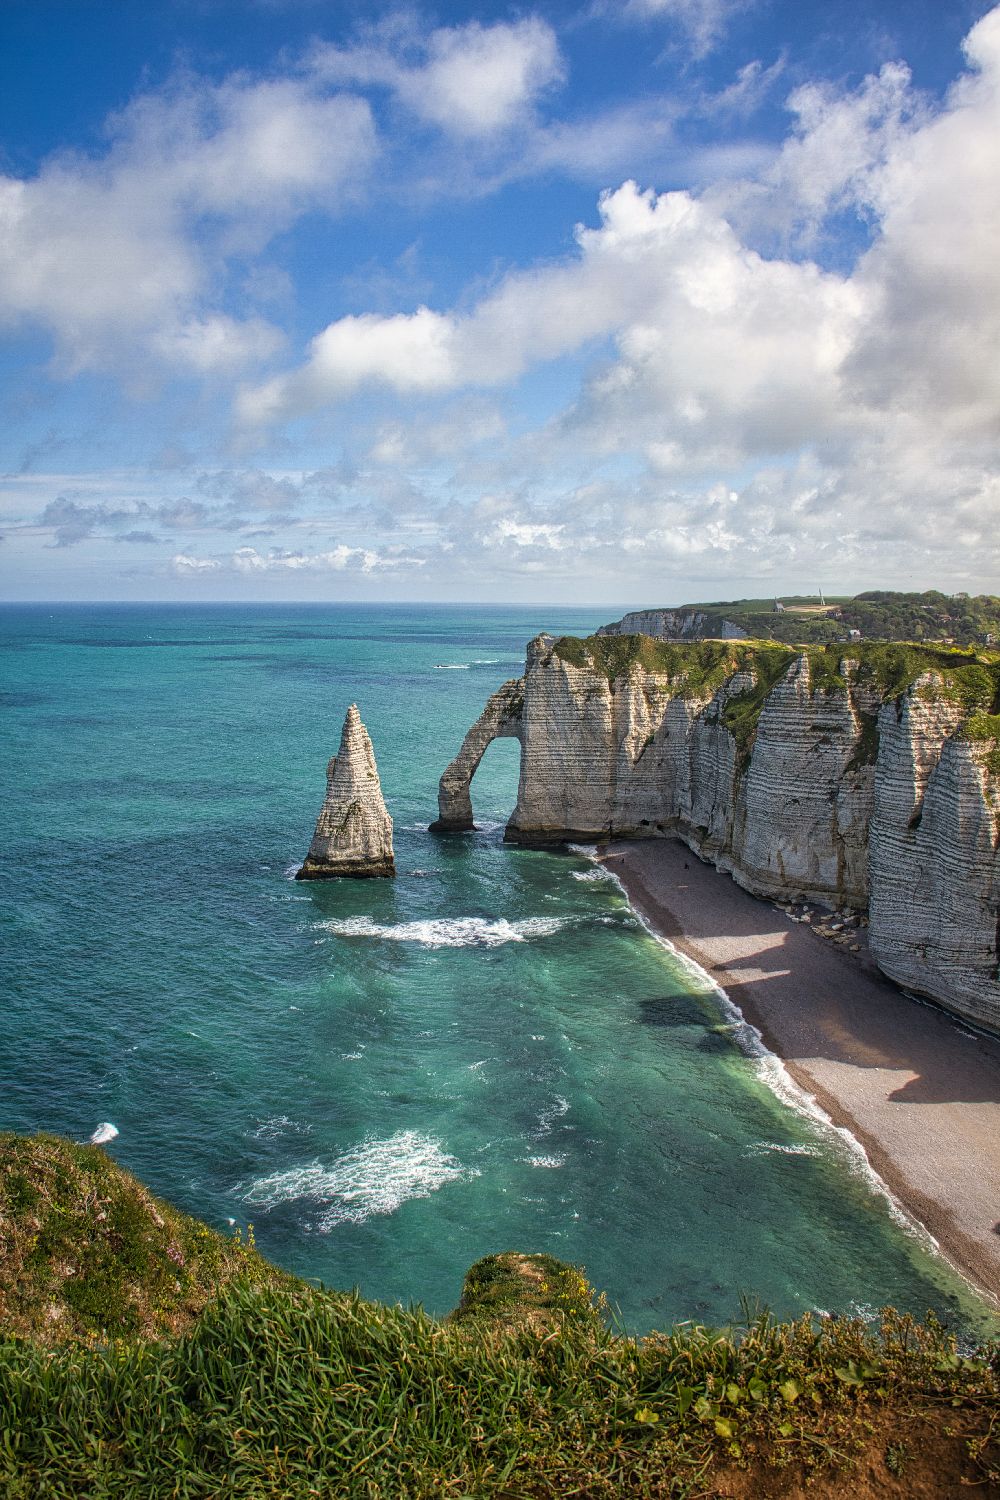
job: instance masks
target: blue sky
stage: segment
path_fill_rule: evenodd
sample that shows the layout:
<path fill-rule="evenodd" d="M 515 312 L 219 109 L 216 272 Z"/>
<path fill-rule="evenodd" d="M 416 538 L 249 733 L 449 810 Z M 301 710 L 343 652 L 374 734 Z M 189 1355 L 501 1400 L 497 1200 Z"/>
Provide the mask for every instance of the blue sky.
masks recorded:
<path fill-rule="evenodd" d="M 657 604 L 748 593 L 898 587 L 997 589 L 1000 568 L 1000 10 L 967 0 L 860 5 L 852 0 L 590 0 L 522 6 L 383 7 L 316 0 L 177 0 L 177 4 L 8 0 L 0 10 L 0 588 L 7 599 L 448 599 Z"/>

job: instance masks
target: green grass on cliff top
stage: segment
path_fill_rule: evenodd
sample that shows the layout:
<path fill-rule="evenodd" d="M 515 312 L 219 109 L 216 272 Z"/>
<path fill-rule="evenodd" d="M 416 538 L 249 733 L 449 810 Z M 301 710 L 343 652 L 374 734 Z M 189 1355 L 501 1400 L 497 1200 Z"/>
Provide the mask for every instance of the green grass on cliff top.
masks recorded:
<path fill-rule="evenodd" d="M 224 1237 L 156 1198 L 97 1146 L 74 1144 L 54 1136 L 21 1137 L 0 1134 L 0 1329 L 49 1344 L 76 1338 L 143 1336 L 155 1337 L 188 1329 L 209 1301 L 223 1287 L 235 1279 L 258 1286 L 280 1286 L 290 1279 L 239 1239 Z"/>
<path fill-rule="evenodd" d="M 739 669 L 752 673 L 755 680 L 745 691 L 728 699 L 720 719 L 735 741 L 739 767 L 746 769 L 763 705 L 777 683 L 795 660 L 804 655 L 808 661 L 812 692 L 843 693 L 848 685 L 842 669 L 846 661 L 854 662 L 853 681 L 859 687 L 870 687 L 883 702 L 895 700 L 920 677 L 931 672 L 939 680 L 924 690 L 929 697 L 954 700 L 971 716 L 968 738 L 986 739 L 1000 709 L 1000 654 L 992 651 L 901 642 L 859 642 L 793 646 L 766 641 L 697 641 L 686 643 L 664 641 L 641 635 L 564 637 L 554 641 L 554 655 L 577 668 L 593 670 L 613 684 L 636 667 L 662 679 L 671 694 L 705 703 Z M 877 752 L 877 734 L 870 714 L 863 724 L 863 740 L 852 769 L 873 763 Z M 1000 756 L 991 752 L 990 769 L 1000 771 Z"/>
<path fill-rule="evenodd" d="M 201 1227 L 214 1246 L 207 1301 L 172 1333 L 150 1316 L 123 1333 L 117 1311 L 107 1328 L 93 1296 L 55 1331 L 43 1317 L 53 1292 L 42 1266 L 57 1267 L 63 1294 L 78 1274 L 87 1237 L 103 1240 L 101 1276 L 118 1289 L 107 1306 L 151 1307 L 165 1294 L 158 1246 L 197 1249 L 197 1225 L 152 1198 L 98 1148 L 1 1136 L 0 1271 L 7 1289 L 37 1233 L 35 1269 L 0 1326 L 0 1491 L 7 1500 L 133 1500 L 133 1496 L 303 1500 L 307 1497 L 483 1497 L 795 1495 L 815 1479 L 818 1494 L 842 1493 L 837 1476 L 861 1470 L 882 1475 L 878 1494 L 950 1493 L 966 1481 L 985 1494 L 1000 1481 L 1000 1347 L 988 1345 L 961 1353 L 942 1327 L 885 1311 L 879 1328 L 833 1318 L 776 1325 L 764 1314 L 723 1332 L 688 1325 L 638 1341 L 610 1331 L 583 1273 L 544 1255 L 490 1255 L 470 1270 L 459 1308 L 446 1320 L 304 1285 Z M 123 1193 L 132 1206 L 127 1224 L 116 1213 Z M 65 1211 L 71 1233 L 51 1227 Z"/>
<path fill-rule="evenodd" d="M 940 694 L 958 699 L 970 712 L 1000 712 L 1000 654 L 989 650 L 905 642 L 858 642 L 795 645 L 765 641 L 731 641 L 709 640 L 686 643 L 665 641 L 642 635 L 560 637 L 552 648 L 558 658 L 580 668 L 590 668 L 613 683 L 635 666 L 668 680 L 672 690 L 684 698 L 708 698 L 735 670 L 746 669 L 774 682 L 800 656 L 808 657 L 812 690 L 844 691 L 847 685 L 840 666 L 845 661 L 856 662 L 855 681 L 875 688 L 884 700 L 895 699 L 923 673 L 936 673 L 941 680 Z"/>

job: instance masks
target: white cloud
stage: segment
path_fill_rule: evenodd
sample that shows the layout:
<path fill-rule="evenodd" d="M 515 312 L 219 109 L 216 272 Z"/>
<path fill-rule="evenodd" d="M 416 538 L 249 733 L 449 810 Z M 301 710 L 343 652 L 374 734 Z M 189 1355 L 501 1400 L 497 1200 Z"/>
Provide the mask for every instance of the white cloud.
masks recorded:
<path fill-rule="evenodd" d="M 140 95 L 110 123 L 108 148 L 103 155 L 52 157 L 31 180 L 0 176 L 0 321 L 38 323 L 50 331 L 63 372 L 109 367 L 142 367 L 149 357 L 200 373 L 231 370 L 260 362 L 280 346 L 279 332 L 259 317 L 235 318 L 210 305 L 218 293 L 218 265 L 232 252 L 259 249 L 268 236 L 305 208 L 320 204 L 333 209 L 372 161 L 376 137 L 367 103 L 348 96 L 318 96 L 302 81 L 258 82 L 236 77 L 216 86 L 185 77 L 164 91 Z"/>
<path fill-rule="evenodd" d="M 230 565 L 238 573 L 249 574 L 265 572 L 328 572 L 359 571 L 364 574 L 407 567 L 422 567 L 424 559 L 403 553 L 399 550 L 382 553 L 372 549 L 339 544 L 331 549 L 315 553 L 307 553 L 274 549 L 264 555 L 251 547 L 239 548 L 230 558 Z"/>
<path fill-rule="evenodd" d="M 200 575 L 209 572 L 219 571 L 221 564 L 217 559 L 205 559 L 181 553 L 173 556 L 170 564 L 174 573 L 180 577 Z"/>
<path fill-rule="evenodd" d="M 657 347 L 682 335 L 690 358 L 712 367 L 712 379 L 757 390 L 759 403 L 770 406 L 775 393 L 761 384 L 761 365 L 772 384 L 789 351 L 780 342 L 780 330 L 789 329 L 800 349 L 787 380 L 800 394 L 804 377 L 825 369 L 842 348 L 843 335 L 817 340 L 813 327 L 813 299 L 850 306 L 857 300 L 836 277 L 824 277 L 815 267 L 768 261 L 747 253 L 725 221 L 687 193 L 643 193 L 631 182 L 600 199 L 601 227 L 577 229 L 578 257 L 564 264 L 513 274 L 468 314 L 440 314 L 423 307 L 411 315 L 349 317 L 330 325 L 313 341 L 308 361 L 300 371 L 243 393 L 240 414 L 249 423 L 288 417 L 342 397 L 367 384 L 382 384 L 401 394 L 509 384 L 539 360 L 553 359 L 616 332 L 622 352 L 632 361 L 651 360 Z M 677 397 L 688 417 L 699 407 L 687 373 Z M 626 376 L 605 376 L 605 392 L 610 396 Z M 724 371 L 716 367 L 720 355 L 730 363 Z M 749 361 L 739 350 L 750 339 Z"/>
<path fill-rule="evenodd" d="M 704 192 L 643 193 L 631 182 L 601 198 L 599 226 L 578 229 L 576 252 L 561 262 L 512 273 L 468 309 L 340 320 L 318 336 L 303 367 L 244 397 L 244 417 L 289 418 L 373 384 L 405 397 L 510 386 L 539 362 L 592 348 L 596 356 L 578 399 L 548 426 L 476 458 L 481 489 L 509 482 L 511 499 L 498 509 L 452 506 L 442 532 L 453 564 L 461 557 L 472 573 L 500 551 L 513 569 L 547 554 L 555 566 L 618 575 L 614 549 L 662 578 L 674 567 L 722 578 L 743 567 L 765 578 L 782 569 L 877 580 L 890 558 L 896 575 L 959 580 L 972 569 L 987 581 L 1000 567 L 1000 19 L 1000 8 L 978 22 L 966 44 L 971 69 L 936 108 L 913 91 L 905 67 L 892 64 L 851 91 L 800 87 L 790 100 L 795 122 L 783 149 L 751 179 Z M 856 213 L 859 248 L 853 265 L 827 270 L 802 255 L 803 242 L 822 243 L 829 219 Z M 781 254 L 753 247 L 771 238 L 784 242 Z M 398 443 L 394 458 L 409 463 L 412 450 Z M 380 461 L 394 463 L 392 446 L 382 444 Z"/>
<path fill-rule="evenodd" d="M 537 522 L 533 523 L 517 521 L 511 518 L 504 518 L 498 522 L 494 531 L 487 541 L 499 543 L 512 542 L 517 548 L 541 546 L 557 551 L 562 550 L 565 544 L 563 534 L 566 528 L 564 523 Z"/>
<path fill-rule="evenodd" d="M 748 0 L 627 0 L 621 13 L 626 17 L 644 20 L 665 19 L 673 23 L 686 34 L 694 56 L 703 57 L 721 40 L 733 15 L 747 8 Z"/>
<path fill-rule="evenodd" d="M 424 122 L 454 135 L 473 138 L 494 135 L 527 121 L 540 94 L 563 77 L 563 65 L 553 28 L 536 16 L 518 21 L 485 26 L 475 21 L 457 27 L 436 29 L 424 39 L 398 29 L 387 38 L 383 27 L 369 41 L 350 48 L 322 47 L 314 55 L 314 67 L 320 76 L 334 81 L 388 86 L 404 106 Z"/>

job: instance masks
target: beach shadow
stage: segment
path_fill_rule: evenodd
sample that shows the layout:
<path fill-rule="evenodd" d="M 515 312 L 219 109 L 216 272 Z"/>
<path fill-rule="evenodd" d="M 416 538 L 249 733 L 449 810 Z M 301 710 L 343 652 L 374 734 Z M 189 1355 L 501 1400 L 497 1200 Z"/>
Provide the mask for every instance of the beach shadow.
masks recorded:
<path fill-rule="evenodd" d="M 750 895 L 676 841 L 657 841 L 632 847 L 623 874 L 657 929 L 697 958 L 700 953 L 734 953 L 733 957 L 706 967 L 752 1024 L 760 1028 L 766 1044 L 781 1056 L 804 1061 L 825 1060 L 857 1068 L 918 1075 L 897 1086 L 887 1077 L 888 1100 L 895 1103 L 1000 1103 L 1000 1042 L 984 1037 L 971 1040 L 948 1014 L 916 1002 L 845 947 L 821 938 L 767 901 Z M 640 1001 L 639 1014 L 646 1024 L 667 1027 L 682 1024 L 671 1012 L 669 999 Z"/>

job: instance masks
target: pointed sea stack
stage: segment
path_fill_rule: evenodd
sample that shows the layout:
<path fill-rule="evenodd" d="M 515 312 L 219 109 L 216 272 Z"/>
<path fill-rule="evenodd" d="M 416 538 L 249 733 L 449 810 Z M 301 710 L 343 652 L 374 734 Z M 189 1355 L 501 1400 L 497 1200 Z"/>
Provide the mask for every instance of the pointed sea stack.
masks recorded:
<path fill-rule="evenodd" d="M 392 839 L 392 821 L 384 802 L 371 741 L 355 705 L 351 704 L 346 715 L 338 755 L 330 760 L 327 770 L 327 791 L 308 853 L 296 879 L 392 877 L 395 873 Z"/>

